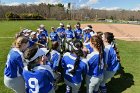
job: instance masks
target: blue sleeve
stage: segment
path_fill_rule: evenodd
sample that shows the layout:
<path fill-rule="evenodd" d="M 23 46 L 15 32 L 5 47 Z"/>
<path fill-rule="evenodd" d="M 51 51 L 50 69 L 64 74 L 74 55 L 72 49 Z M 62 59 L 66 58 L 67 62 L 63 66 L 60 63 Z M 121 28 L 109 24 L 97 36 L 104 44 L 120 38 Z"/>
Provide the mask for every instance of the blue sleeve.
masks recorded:
<path fill-rule="evenodd" d="M 85 75 L 87 73 L 88 69 L 87 63 L 86 65 L 85 63 L 83 71 Z"/>
<path fill-rule="evenodd" d="M 23 62 L 21 56 L 19 56 L 16 60 L 17 65 L 21 68 L 23 68 L 24 67 Z"/>
<path fill-rule="evenodd" d="M 44 30 L 45 35 L 48 36 L 48 31 L 46 30 Z"/>
<path fill-rule="evenodd" d="M 17 66 L 18 64 L 19 69 L 19 73 L 22 75 L 24 64 L 23 66 L 23 62 L 21 56 L 19 56 L 16 61 Z"/>
<path fill-rule="evenodd" d="M 45 70 L 46 74 L 46 78 L 47 76 L 51 83 L 52 82 L 54 81 L 54 77 L 52 75 L 49 71 Z"/>
<path fill-rule="evenodd" d="M 64 69 L 65 64 L 64 60 L 64 56 L 61 61 L 61 65 Z"/>
<path fill-rule="evenodd" d="M 105 65 L 106 63 L 106 59 L 105 61 L 106 56 L 106 52 L 104 50 L 103 57 L 103 61 Z"/>
<path fill-rule="evenodd" d="M 58 54 L 54 54 L 52 58 L 53 64 L 53 70 L 57 70 L 57 69 L 59 65 L 60 58 Z"/>
<path fill-rule="evenodd" d="M 26 83 L 25 82 L 25 87 L 26 93 L 29 93 L 29 88 L 28 88 Z"/>
<path fill-rule="evenodd" d="M 89 67 L 93 67 L 95 63 L 96 64 L 95 62 L 96 58 L 94 55 L 88 62 Z"/>
<path fill-rule="evenodd" d="M 33 46 L 35 43 L 34 41 L 30 40 L 29 41 L 29 47 Z"/>
<path fill-rule="evenodd" d="M 90 33 L 89 32 L 87 36 L 90 40 L 91 36 Z"/>

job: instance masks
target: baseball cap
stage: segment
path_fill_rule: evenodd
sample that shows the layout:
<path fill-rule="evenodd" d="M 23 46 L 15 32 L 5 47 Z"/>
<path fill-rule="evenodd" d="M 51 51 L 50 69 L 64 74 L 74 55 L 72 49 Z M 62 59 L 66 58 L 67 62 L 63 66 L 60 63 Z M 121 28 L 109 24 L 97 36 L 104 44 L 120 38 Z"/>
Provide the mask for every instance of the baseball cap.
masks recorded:
<path fill-rule="evenodd" d="M 27 37 L 30 35 L 27 33 L 25 33 L 24 36 Z"/>
<path fill-rule="evenodd" d="M 65 24 L 61 23 L 60 22 L 60 26 L 63 26 Z"/>
<path fill-rule="evenodd" d="M 43 31 L 43 29 L 38 28 L 37 31 Z"/>
<path fill-rule="evenodd" d="M 37 33 L 35 32 L 31 32 L 31 35 L 35 35 Z"/>
<path fill-rule="evenodd" d="M 82 30 L 93 30 L 91 28 L 87 26 L 88 27 L 86 27 Z"/>
<path fill-rule="evenodd" d="M 41 28 L 45 27 L 42 23 L 40 26 Z"/>
<path fill-rule="evenodd" d="M 80 24 L 76 24 L 77 27 L 80 27 Z"/>
<path fill-rule="evenodd" d="M 32 32 L 32 30 L 27 30 L 27 34 L 28 33 Z"/>
<path fill-rule="evenodd" d="M 72 27 L 69 25 L 67 25 L 67 27 Z"/>
<path fill-rule="evenodd" d="M 28 62 L 30 62 L 36 59 L 41 56 L 46 55 L 48 53 L 50 53 L 48 52 L 50 51 L 45 48 L 39 48 L 36 53 Z"/>
<path fill-rule="evenodd" d="M 95 32 L 90 32 L 91 37 L 92 36 L 96 36 L 98 34 Z"/>
<path fill-rule="evenodd" d="M 25 29 L 21 32 L 25 33 L 29 30 L 27 29 Z"/>

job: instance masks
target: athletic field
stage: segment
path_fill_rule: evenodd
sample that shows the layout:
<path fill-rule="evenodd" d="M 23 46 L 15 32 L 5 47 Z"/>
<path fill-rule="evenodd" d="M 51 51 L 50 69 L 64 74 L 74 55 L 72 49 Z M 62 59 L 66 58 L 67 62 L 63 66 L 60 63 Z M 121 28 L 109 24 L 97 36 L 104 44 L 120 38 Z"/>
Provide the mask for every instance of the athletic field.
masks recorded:
<path fill-rule="evenodd" d="M 106 31 L 112 32 L 114 33 L 116 38 L 120 40 L 117 40 L 117 45 L 120 52 L 121 60 L 122 67 L 124 67 L 124 69 L 121 69 L 109 83 L 108 81 L 108 93 L 140 93 L 140 70 L 139 72 L 140 64 L 140 25 L 120 24 L 98 24 L 90 22 L 80 22 L 83 24 L 82 27 L 82 28 L 86 26 L 88 24 L 92 24 L 95 32 L 97 31 L 108 32 Z M 51 21 L 0 21 L 0 93 L 14 93 L 9 89 L 4 86 L 3 81 L 3 75 L 6 58 L 7 55 L 10 49 L 10 47 L 14 39 L 13 38 L 15 34 L 16 33 L 22 28 L 26 28 L 34 30 L 36 30 L 40 24 L 44 24 L 47 30 L 49 31 L 51 26 L 58 27 L 60 22 L 63 22 L 65 25 L 69 23 L 73 26 L 75 25 L 77 21 L 53 21 L 49 20 Z M 65 93 L 65 86 L 63 82 L 60 82 L 58 91 L 55 93 Z M 82 92 L 79 93 L 86 93 L 85 90 L 86 85 L 82 87 Z"/>
<path fill-rule="evenodd" d="M 118 39 L 130 41 L 140 41 L 140 25 L 125 24 L 91 24 L 96 32 L 98 31 L 105 32 L 110 32 L 114 33 L 115 37 Z M 83 24 L 82 26 L 83 28 L 88 24 Z"/>

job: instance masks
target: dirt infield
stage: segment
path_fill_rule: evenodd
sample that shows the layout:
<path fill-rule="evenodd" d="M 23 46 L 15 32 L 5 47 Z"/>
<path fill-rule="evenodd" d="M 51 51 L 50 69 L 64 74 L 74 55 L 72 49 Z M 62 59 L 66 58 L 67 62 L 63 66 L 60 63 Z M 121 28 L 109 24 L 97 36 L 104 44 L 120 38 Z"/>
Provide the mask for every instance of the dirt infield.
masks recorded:
<path fill-rule="evenodd" d="M 96 32 L 100 31 L 105 32 L 113 32 L 115 36 L 115 38 L 123 40 L 132 41 L 140 41 L 140 25 L 125 24 L 89 24 L 92 25 L 93 26 L 93 30 Z M 82 24 L 82 26 L 81 24 L 82 28 L 86 27 L 88 24 Z"/>

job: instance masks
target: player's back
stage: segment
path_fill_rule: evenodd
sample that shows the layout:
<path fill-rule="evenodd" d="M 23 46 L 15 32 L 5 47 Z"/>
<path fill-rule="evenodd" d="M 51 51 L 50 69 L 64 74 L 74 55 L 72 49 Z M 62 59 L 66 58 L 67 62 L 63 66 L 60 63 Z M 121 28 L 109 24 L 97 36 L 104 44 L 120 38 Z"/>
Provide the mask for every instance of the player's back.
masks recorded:
<path fill-rule="evenodd" d="M 74 67 L 75 62 L 76 58 L 74 55 L 67 52 L 68 53 L 65 53 L 62 59 L 62 65 L 64 69 L 64 78 L 70 82 L 73 83 L 80 83 L 82 79 L 82 74 L 85 73 L 86 75 L 87 69 L 86 59 L 82 59 L 81 57 L 80 62 L 77 69 L 76 70 L 75 74 L 71 74 L 70 72 Z"/>
<path fill-rule="evenodd" d="M 73 38 L 73 34 L 72 30 L 65 30 L 66 36 L 66 38 Z"/>
<path fill-rule="evenodd" d="M 26 84 L 27 90 L 26 88 L 27 92 L 28 93 L 34 93 L 32 92 L 37 93 L 47 93 L 52 89 L 53 85 L 52 86 L 53 79 L 54 79 L 52 74 L 51 71 L 48 71 L 51 70 L 49 66 L 49 69 L 48 68 L 47 70 L 48 66 L 38 66 L 34 68 L 33 71 L 28 71 L 27 67 L 25 67 L 23 71 L 23 76 Z"/>
<path fill-rule="evenodd" d="M 75 29 L 74 31 L 76 39 L 82 39 L 82 29 L 80 27 L 79 29 Z"/>
<path fill-rule="evenodd" d="M 11 78 L 14 78 L 21 75 L 22 73 L 23 66 L 22 59 L 23 61 L 22 56 L 22 52 L 21 52 L 16 48 L 12 48 L 9 53 L 7 57 L 7 60 L 4 72 L 5 75 Z"/>
<path fill-rule="evenodd" d="M 100 65 L 99 64 L 99 52 L 94 51 L 94 52 L 91 53 L 87 55 L 87 58 L 89 69 L 87 74 L 90 76 L 98 77 L 99 76 L 103 74 L 103 68 L 104 66 L 103 59 Z"/>
<path fill-rule="evenodd" d="M 119 68 L 119 61 L 118 61 L 116 52 L 112 46 L 110 45 L 106 46 L 105 47 L 106 57 L 107 55 L 105 62 L 106 60 L 106 62 L 108 66 L 107 70 L 112 71 L 117 71 Z"/>

